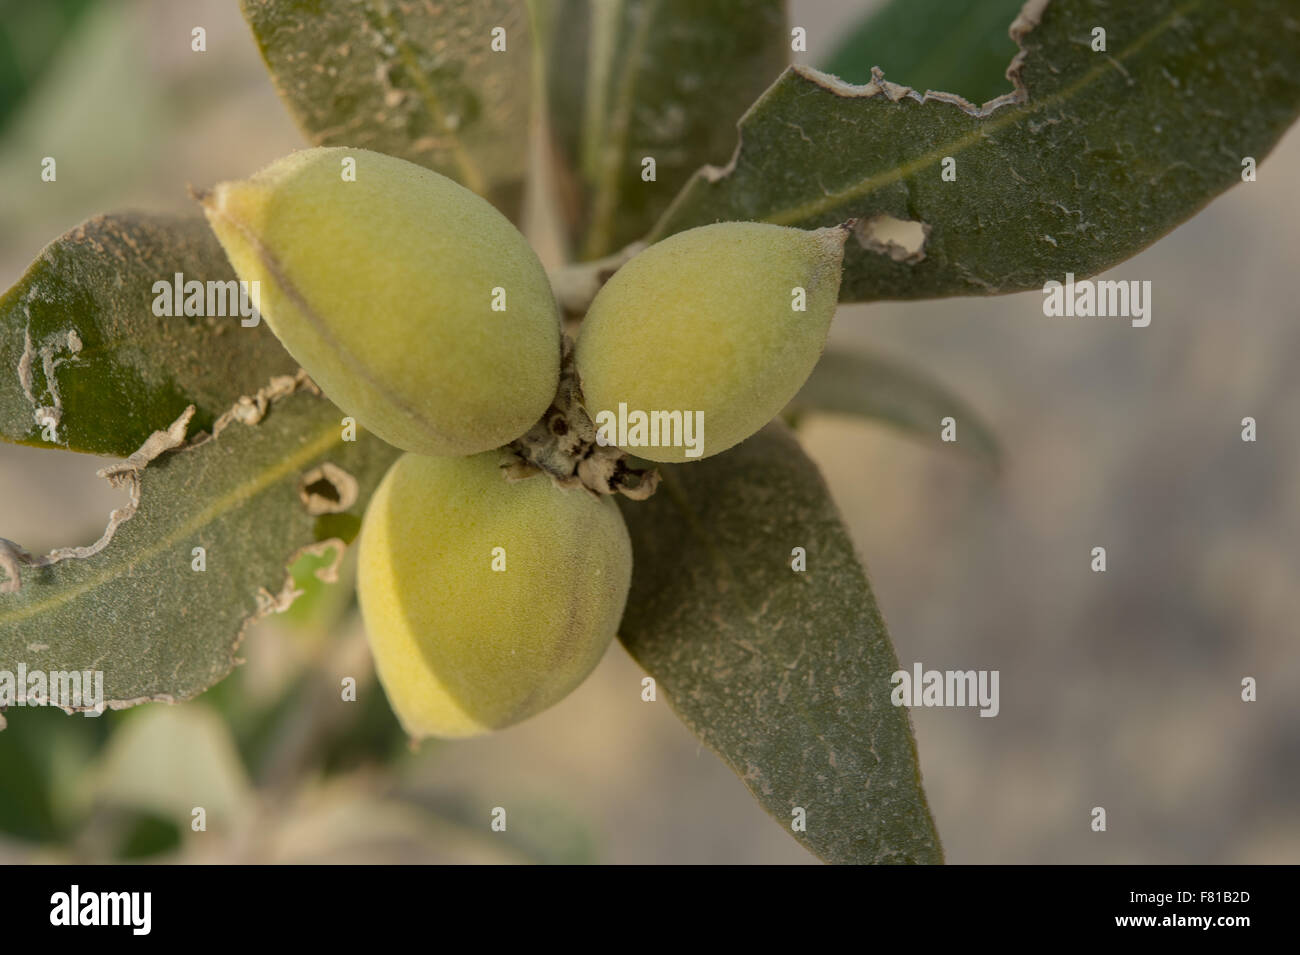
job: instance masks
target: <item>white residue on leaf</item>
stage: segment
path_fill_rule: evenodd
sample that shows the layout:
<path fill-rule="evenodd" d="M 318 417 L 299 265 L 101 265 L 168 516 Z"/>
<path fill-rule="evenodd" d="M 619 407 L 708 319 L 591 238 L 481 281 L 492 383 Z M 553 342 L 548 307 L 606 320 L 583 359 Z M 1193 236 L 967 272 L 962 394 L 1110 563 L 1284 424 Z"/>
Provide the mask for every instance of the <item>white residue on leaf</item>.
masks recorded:
<path fill-rule="evenodd" d="M 30 320 L 24 330 L 24 351 L 20 357 L 17 369 L 20 384 L 29 402 L 35 405 L 36 401 L 33 393 L 32 362 L 34 351 L 30 333 Z"/>
<path fill-rule="evenodd" d="M 63 407 L 56 373 L 59 366 L 79 354 L 83 346 L 79 335 L 75 329 L 67 329 L 51 334 L 38 346 L 31 340 L 30 313 L 24 331 L 24 349 L 17 366 L 18 377 L 25 396 L 32 406 L 34 420 L 39 427 L 57 426 L 62 422 Z M 33 369 L 38 358 L 44 379 L 44 391 L 48 394 L 51 404 L 46 404 L 38 400 Z M 62 350 L 69 354 L 64 357 L 55 357 Z"/>

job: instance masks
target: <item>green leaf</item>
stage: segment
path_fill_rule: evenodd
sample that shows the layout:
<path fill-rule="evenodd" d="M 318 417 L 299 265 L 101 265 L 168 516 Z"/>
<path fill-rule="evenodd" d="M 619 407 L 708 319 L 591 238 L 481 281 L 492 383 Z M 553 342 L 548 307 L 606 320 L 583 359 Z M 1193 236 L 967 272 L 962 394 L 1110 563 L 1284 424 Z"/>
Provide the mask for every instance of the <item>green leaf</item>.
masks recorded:
<path fill-rule="evenodd" d="M 121 705 L 190 698 L 223 678 L 234 667 L 236 650 L 249 621 L 287 602 L 287 567 L 308 547 L 342 551 L 337 539 L 318 543 L 317 525 L 321 496 L 304 498 L 302 491 L 318 483 L 322 466 L 340 492 L 335 506 L 356 517 L 398 451 L 363 432 L 353 441 L 342 441 L 341 411 L 305 388 L 274 399 L 260 423 L 242 423 L 257 416 L 248 409 L 224 426 L 219 421 L 216 437 L 161 455 L 141 471 L 125 473 L 127 486 L 138 478 L 139 511 L 119 524 L 107 545 L 89 557 L 70 556 L 43 567 L 22 567 L 20 591 L 0 594 L 0 671 L 25 663 L 28 671 L 102 670 L 105 703 Z M 205 570 L 194 570 L 195 547 L 205 548 Z"/>
<path fill-rule="evenodd" d="M 584 258 L 598 258 L 644 236 L 693 172 L 704 164 L 725 162 L 736 146 L 735 122 L 789 62 L 790 47 L 781 0 L 732 0 L 702 4 L 694 0 L 629 0 L 620 3 L 565 0 L 550 60 L 550 118 L 559 151 L 579 176 L 577 208 L 570 209 L 575 234 L 586 235 L 581 251 Z M 642 180 L 644 157 L 655 159 L 655 181 Z"/>
<path fill-rule="evenodd" d="M 342 779 L 311 790 L 293 803 L 275 805 L 266 826 L 267 837 L 258 847 L 258 860 L 276 864 L 396 864 L 515 865 L 534 861 L 521 856 L 495 833 L 477 822 L 471 830 L 444 820 L 417 805 L 375 793 L 373 781 Z"/>
<path fill-rule="evenodd" d="M 649 239 L 718 220 L 755 220 L 812 228 L 857 218 L 859 227 L 846 252 L 841 301 L 1001 293 L 1042 287 L 1046 280 L 1095 274 L 1137 253 L 1241 179 L 1243 157 L 1263 158 L 1294 119 L 1300 104 L 1300 23 L 1293 0 L 1159 0 L 1120 4 L 1089 0 L 1051 0 L 1036 27 L 1022 13 L 1022 91 L 976 109 L 949 97 L 922 97 L 882 80 L 853 88 L 811 69 L 791 68 L 741 120 L 742 147 L 727 170 L 704 170 L 687 185 Z M 920 257 L 872 249 L 870 220 L 878 214 L 925 224 L 931 230 Z M 1106 28 L 1107 53 L 1091 50 L 1091 30 Z M 955 159 L 956 181 L 941 179 L 944 157 Z"/>
<path fill-rule="evenodd" d="M 97 718 L 71 717 L 60 711 L 41 708 L 21 711 L 9 710 L 13 725 L 0 732 L 0 780 L 22 782 L 0 785 L 0 834 L 7 838 L 37 843 L 61 843 L 70 839 L 84 819 L 95 752 L 108 736 L 111 716 Z"/>
<path fill-rule="evenodd" d="M 526 793 L 514 796 L 509 805 L 508 825 L 503 832 L 490 832 L 481 824 L 484 817 L 484 806 L 493 804 L 482 794 L 442 788 L 436 789 L 416 784 L 402 786 L 393 794 L 409 804 L 420 807 L 441 823 L 452 825 L 467 833 L 482 833 L 488 842 L 516 854 L 518 862 L 545 865 L 581 865 L 596 864 L 600 861 L 598 843 L 587 816 L 565 802 L 537 793 Z"/>
<path fill-rule="evenodd" d="M 288 569 L 295 590 L 300 594 L 282 616 L 283 623 L 306 630 L 315 635 L 331 632 L 355 600 L 355 573 L 339 573 L 339 554 L 308 552 L 299 557 Z M 316 537 L 331 536 L 328 532 L 322 536 L 319 520 L 316 530 Z"/>
<path fill-rule="evenodd" d="M 31 91 L 36 88 L 54 62 L 66 39 L 79 26 L 83 15 L 97 0 L 47 0 L 40 4 L 18 3 L 0 3 L 0 129 Z"/>
<path fill-rule="evenodd" d="M 894 0 L 865 18 L 842 42 L 823 65 L 824 70 L 852 83 L 869 83 L 873 67 L 879 67 L 892 79 L 920 89 L 942 90 L 960 95 L 973 103 L 982 103 L 1010 91 L 1011 85 L 1005 76 L 1007 65 L 1017 51 L 1007 28 L 1023 5 L 1023 0 Z"/>
<path fill-rule="evenodd" d="M 95 796 L 101 804 L 141 811 L 188 826 L 195 806 L 202 806 L 210 822 L 229 825 L 245 813 L 255 795 L 227 724 L 216 711 L 200 702 L 186 707 L 145 707 L 125 718 L 100 756 L 96 777 Z"/>
<path fill-rule="evenodd" d="M 848 863 L 941 862 L 941 851 L 924 796 L 907 710 L 892 706 L 890 677 L 899 667 L 867 580 L 820 474 L 785 427 L 776 422 L 734 449 L 701 462 L 661 467 L 664 482 L 646 502 L 620 502 L 633 539 L 636 571 L 619 639 L 653 677 L 688 727 L 721 756 L 783 827 L 791 827 L 795 806 L 806 810 L 806 831 L 791 834 L 826 861 Z M 792 550 L 806 550 L 806 571 L 792 570 Z"/>
<path fill-rule="evenodd" d="M 528 13 L 523 0 L 477 0 L 473 3 L 416 3 L 405 0 L 239 0 L 278 91 L 307 137 L 316 145 L 360 147 L 407 159 L 455 179 L 513 216 L 518 212 L 527 157 L 532 53 Z M 505 51 L 492 50 L 493 29 L 504 29 Z"/>
<path fill-rule="evenodd" d="M 186 280 L 233 282 L 237 277 L 203 219 L 123 215 L 94 217 L 51 243 L 0 301 L 0 436 L 6 441 L 116 456 L 132 454 L 156 429 L 165 428 L 191 403 L 197 408 L 193 425 L 206 431 L 239 395 L 253 392 L 273 376 L 293 373 L 297 366 L 263 322 L 244 328 L 239 317 L 155 317 L 153 284 L 183 274 Z M 39 419 L 58 418 L 53 442 L 45 441 Z"/>
<path fill-rule="evenodd" d="M 126 818 L 123 832 L 114 855 L 129 862 L 152 858 L 179 850 L 182 843 L 182 831 L 179 824 L 168 818 L 149 812 L 121 812 Z"/>
<path fill-rule="evenodd" d="M 878 354 L 828 349 L 799 393 L 782 413 L 788 418 L 798 418 L 809 412 L 827 412 L 879 420 L 903 432 L 943 446 L 969 452 L 995 468 L 999 464 L 1000 452 L 995 434 L 968 405 L 944 386 L 923 373 Z M 958 440 L 950 442 L 941 441 L 942 419 L 951 416 L 956 420 Z"/>

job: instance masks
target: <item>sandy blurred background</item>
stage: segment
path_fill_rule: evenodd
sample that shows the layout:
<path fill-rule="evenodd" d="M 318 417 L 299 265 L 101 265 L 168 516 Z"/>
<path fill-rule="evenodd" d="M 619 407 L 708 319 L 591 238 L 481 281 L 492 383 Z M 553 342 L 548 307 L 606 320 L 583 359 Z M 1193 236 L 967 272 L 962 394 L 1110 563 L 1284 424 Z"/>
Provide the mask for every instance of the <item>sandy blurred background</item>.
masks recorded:
<path fill-rule="evenodd" d="M 841 308 L 832 341 L 870 347 L 929 370 L 979 409 L 1004 442 L 1005 468 L 996 478 L 956 455 L 860 422 L 815 417 L 804 431 L 865 558 L 902 664 L 1001 670 L 1001 715 L 981 720 L 973 710 L 913 710 L 926 788 L 949 862 L 1300 862 L 1300 660 L 1295 651 L 1300 605 L 1300 325 L 1292 282 L 1300 240 L 1300 135 L 1293 131 L 1261 166 L 1258 183 L 1238 186 L 1157 246 L 1113 271 L 1112 278 L 1152 280 L 1155 317 L 1145 330 L 1118 320 L 1049 320 L 1041 314 L 1041 294 Z M 324 861 L 505 860 L 522 857 L 480 835 L 492 806 L 512 807 L 512 829 L 547 819 L 550 858 L 618 862 L 802 863 L 815 861 L 761 811 L 730 771 L 681 727 L 665 705 L 640 702 L 640 671 L 616 643 L 592 678 L 563 704 L 519 727 L 476 742 L 436 746 L 328 776 L 309 772 L 307 786 L 254 789 L 209 694 L 180 708 L 152 707 L 104 717 L 118 739 L 130 727 L 136 743 L 67 757 L 89 771 L 67 802 L 220 806 L 207 838 L 184 833 L 187 857 Z M 46 242 L 92 214 L 113 209 L 187 210 L 186 186 L 242 176 L 304 143 L 272 88 L 233 1 L 108 2 L 85 16 L 42 85 L 0 139 L 0 279 L 7 288 Z M 35 550 L 94 540 L 118 497 L 93 476 L 100 460 L 0 444 L 0 534 Z M 302 670 L 311 642 L 273 621 L 252 632 L 243 646 L 248 663 L 220 692 L 267 697 Z M 808 27 L 808 63 L 824 58 L 840 29 L 874 4 L 794 2 L 791 22 Z M 54 858 L 97 851 L 95 815 L 71 851 L 0 833 L 0 859 Z M 58 156 L 58 185 L 39 183 L 39 158 Z M 206 26 L 209 53 L 190 54 L 189 29 Z M 1242 676 L 1259 679 L 1259 703 L 1240 702 Z M 1091 833 L 1089 810 L 1107 807 L 1109 832 Z M 1240 419 L 1258 418 L 1259 442 L 1240 442 Z M 1109 572 L 1090 572 L 1090 549 L 1107 547 Z M 22 733 L 30 712 L 11 712 L 9 733 Z M 23 780 L 0 778 L 11 802 Z"/>

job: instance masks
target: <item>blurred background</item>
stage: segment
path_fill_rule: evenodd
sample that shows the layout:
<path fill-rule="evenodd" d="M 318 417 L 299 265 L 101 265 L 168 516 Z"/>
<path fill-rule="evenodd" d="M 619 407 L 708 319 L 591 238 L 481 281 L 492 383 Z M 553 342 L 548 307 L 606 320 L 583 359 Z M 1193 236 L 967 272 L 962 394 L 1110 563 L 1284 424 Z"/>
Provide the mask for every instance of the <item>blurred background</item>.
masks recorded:
<path fill-rule="evenodd" d="M 971 402 L 999 435 L 1006 460 L 996 476 L 965 457 L 861 421 L 812 416 L 801 430 L 858 542 L 903 666 L 1001 670 L 1001 713 L 993 720 L 959 708 L 912 711 L 926 790 L 950 863 L 1300 862 L 1300 656 L 1295 653 L 1300 606 L 1300 324 L 1293 280 L 1300 234 L 1300 135 L 1293 131 L 1261 166 L 1258 182 L 1240 186 L 1109 277 L 1153 282 L 1154 321 L 1142 330 L 1121 321 L 1044 319 L 1040 294 L 840 308 L 832 342 L 875 350 L 925 370 Z M 35 709 L 10 710 L 0 741 L 0 862 L 68 860 L 814 863 L 757 805 L 738 779 L 679 724 L 666 705 L 640 702 L 640 670 L 616 643 L 589 681 L 562 704 L 521 726 L 477 741 L 408 747 L 373 679 L 348 584 L 312 587 L 298 606 L 253 628 L 241 648 L 247 663 L 214 689 L 183 706 L 150 705 L 91 719 Z M 35 4 L 2 0 L 0 20 L 0 280 L 8 288 L 47 242 L 91 215 L 110 210 L 190 211 L 186 188 L 242 176 L 305 143 L 275 93 L 234 0 L 64 0 Z M 102 459 L 0 444 L 0 534 L 36 551 L 95 540 L 120 496 L 94 475 Z M 825 63 L 848 28 L 877 4 L 794 2 L 790 21 L 808 29 L 807 63 Z M 362 703 L 337 707 L 337 672 L 359 674 Z M 39 158 L 58 156 L 58 187 L 38 186 Z M 487 831 L 494 806 L 508 807 L 508 833 Z M 207 28 L 207 54 L 190 53 L 190 28 Z M 1242 677 L 1259 680 L 1259 702 L 1240 702 Z M 192 806 L 208 808 L 207 833 L 190 832 Z M 1090 572 L 1092 547 L 1107 547 L 1108 573 Z M 1091 807 L 1107 808 L 1108 832 L 1090 831 Z M 1242 443 L 1240 420 L 1258 419 L 1259 441 Z"/>

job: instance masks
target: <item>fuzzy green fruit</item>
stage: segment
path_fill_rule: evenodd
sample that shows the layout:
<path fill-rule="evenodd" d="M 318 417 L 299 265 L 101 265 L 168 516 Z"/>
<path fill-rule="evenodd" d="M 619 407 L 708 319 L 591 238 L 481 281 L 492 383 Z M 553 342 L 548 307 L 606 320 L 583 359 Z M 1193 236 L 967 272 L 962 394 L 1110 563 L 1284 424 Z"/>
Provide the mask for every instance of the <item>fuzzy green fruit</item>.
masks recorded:
<path fill-rule="evenodd" d="M 577 342 L 576 361 L 586 408 L 598 427 L 608 425 L 609 442 L 648 460 L 672 463 L 690 461 L 721 452 L 752 435 L 779 413 L 807 379 L 822 352 L 838 297 L 846 228 L 809 231 L 757 223 L 721 223 L 685 231 L 649 247 L 620 268 L 597 295 L 585 319 Z M 703 438 L 694 449 L 683 441 L 670 445 L 661 432 L 658 446 L 639 443 L 633 415 L 668 412 L 702 425 Z M 802 289 L 804 310 L 797 310 L 797 289 Z"/>
<path fill-rule="evenodd" d="M 405 455 L 394 464 L 368 505 L 359 544 L 358 594 L 379 678 L 403 727 L 412 737 L 468 737 L 519 722 L 561 700 L 594 669 L 617 630 L 630 586 L 632 555 L 629 535 L 614 500 L 581 490 L 560 490 L 544 475 L 508 483 L 500 470 L 498 453 L 458 459 Z"/>
<path fill-rule="evenodd" d="M 246 181 L 220 184 L 202 200 L 209 221 L 241 280 L 260 283 L 260 312 L 288 350 L 335 403 L 375 434 L 401 449 L 434 455 L 469 455 L 505 445 L 526 431 L 545 411 L 557 391 L 561 348 L 559 316 L 545 271 L 522 235 L 486 201 L 447 178 L 410 162 L 362 149 L 313 148 L 282 158 Z M 343 179 L 343 159 L 355 159 L 355 182 Z"/>

